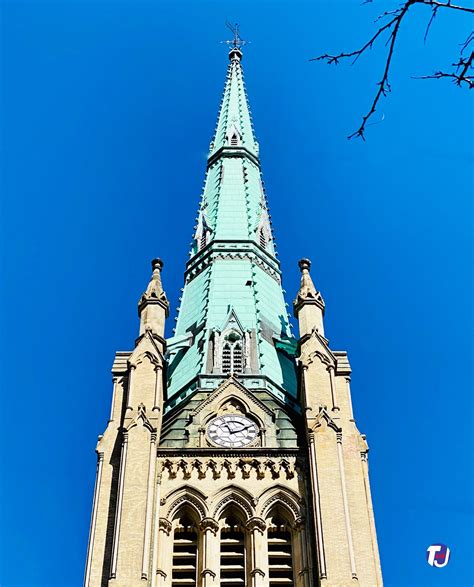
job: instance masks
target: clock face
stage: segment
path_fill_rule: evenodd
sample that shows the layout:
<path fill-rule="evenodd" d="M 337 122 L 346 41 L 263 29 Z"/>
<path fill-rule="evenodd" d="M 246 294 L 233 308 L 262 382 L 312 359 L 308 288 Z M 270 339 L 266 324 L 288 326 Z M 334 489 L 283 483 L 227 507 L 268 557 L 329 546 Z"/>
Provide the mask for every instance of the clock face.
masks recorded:
<path fill-rule="evenodd" d="M 212 442 L 223 447 L 230 448 L 237 448 L 246 446 L 253 442 L 257 436 L 258 432 L 258 428 L 256 424 L 247 418 L 240 415 L 227 414 L 213 419 L 209 424 L 207 430 L 207 435 Z"/>

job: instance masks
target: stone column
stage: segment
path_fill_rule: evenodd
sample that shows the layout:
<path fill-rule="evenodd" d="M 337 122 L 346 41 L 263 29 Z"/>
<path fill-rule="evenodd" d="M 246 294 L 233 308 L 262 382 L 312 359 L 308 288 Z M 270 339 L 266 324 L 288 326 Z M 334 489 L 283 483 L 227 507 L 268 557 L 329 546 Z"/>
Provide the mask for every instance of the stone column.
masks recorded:
<path fill-rule="evenodd" d="M 368 449 L 360 453 L 363 473 L 366 500 L 370 524 L 370 529 L 373 555 L 376 569 L 376 586 L 378 587 L 383 585 L 380 562 L 380 558 L 378 548 L 376 535 L 374 514 L 371 495 L 368 467 Z"/>
<path fill-rule="evenodd" d="M 349 508 L 346 483 L 344 461 L 342 443 L 342 432 L 337 432 L 337 446 L 339 466 L 341 483 L 345 522 L 348 545 L 352 579 L 357 580 L 357 575 L 354 551 L 352 537 L 352 532 Z"/>
<path fill-rule="evenodd" d="M 347 376 L 345 379 L 346 379 L 347 387 L 347 392 L 349 409 L 349 413 L 350 421 L 354 421 L 353 409 L 352 402 L 350 386 L 351 378 Z"/>
<path fill-rule="evenodd" d="M 114 376 L 113 379 L 113 390 L 111 406 L 111 410 L 110 415 L 109 422 L 112 422 L 114 419 L 115 406 L 116 396 L 117 391 L 118 377 Z"/>
<path fill-rule="evenodd" d="M 155 389 L 154 399 L 152 411 L 160 412 L 162 403 L 162 365 L 156 365 L 154 370 L 156 374 Z"/>
<path fill-rule="evenodd" d="M 337 404 L 336 392 L 335 383 L 335 369 L 334 365 L 328 365 L 327 370 L 329 374 L 330 384 L 331 395 L 332 405 L 332 411 L 339 411 L 340 409 L 338 405 Z"/>
<path fill-rule="evenodd" d="M 158 556 L 159 550 L 161 553 L 161 543 L 159 543 L 159 529 L 160 525 L 159 522 L 161 491 L 162 469 L 162 462 L 158 461 L 156 466 L 158 471 L 156 478 L 155 506 L 153 535 L 152 554 L 151 579 L 151 587 L 156 587 L 157 581 Z"/>
<path fill-rule="evenodd" d="M 295 583 L 296 587 L 313 587 L 313 580 L 312 567 L 310 563 L 308 547 L 308 534 L 306 530 L 306 521 L 301 518 L 297 519 L 292 532 L 293 546 L 293 564 L 295 579 Z"/>
<path fill-rule="evenodd" d="M 316 458 L 315 437 L 314 432 L 309 432 L 308 436 L 309 442 L 310 469 L 311 477 L 311 481 L 313 508 L 315 526 L 316 546 L 318 561 L 319 577 L 322 580 L 327 578 L 326 563 L 324 548 L 324 544 L 322 522 L 322 518 L 320 502 L 319 487 Z"/>
<path fill-rule="evenodd" d="M 110 575 L 110 579 L 113 580 L 116 578 L 120 529 L 121 521 L 124 486 L 125 470 L 128 445 L 128 431 L 123 431 L 123 436 L 121 457 L 120 466 L 119 481 L 117 502 L 115 519 L 114 530 L 112 557 Z"/>
<path fill-rule="evenodd" d="M 104 455 L 103 451 L 96 454 L 98 458 L 97 465 L 96 479 L 94 491 L 93 505 L 93 509 L 90 528 L 90 534 L 88 551 L 84 583 L 84 587 L 89 587 L 92 557 L 92 553 L 94 548 L 94 542 L 98 507 L 103 465 Z"/>
<path fill-rule="evenodd" d="M 159 528 L 159 532 L 157 548 L 156 581 L 155 585 L 158 587 L 163 587 L 171 584 L 171 576 L 172 554 L 173 547 L 172 538 L 172 525 L 166 518 L 159 518 L 158 526 Z"/>
<path fill-rule="evenodd" d="M 204 518 L 200 524 L 200 529 L 202 533 L 202 570 L 201 574 L 202 580 L 202 587 L 207 587 L 216 586 L 219 573 L 220 556 L 219 547 L 219 524 L 212 518 Z"/>
<path fill-rule="evenodd" d="M 132 394 L 133 388 L 133 375 L 136 368 L 136 366 L 131 364 L 129 373 L 128 382 L 127 405 L 127 411 L 132 410 L 133 410 Z"/>
<path fill-rule="evenodd" d="M 150 561 L 150 553 L 151 537 L 153 510 L 154 492 L 155 478 L 156 456 L 156 447 L 157 433 L 152 431 L 150 439 L 149 463 L 147 495 L 144 542 L 142 560 L 142 568 L 141 579 L 147 581 L 148 577 Z"/>
<path fill-rule="evenodd" d="M 254 517 L 249 520 L 246 527 L 250 534 L 250 558 L 251 564 L 250 573 L 251 581 L 250 585 L 253 587 L 264 587 L 266 584 L 265 577 L 268 577 L 268 560 L 265 535 L 266 533 L 266 524 L 264 520 L 260 518 Z"/>

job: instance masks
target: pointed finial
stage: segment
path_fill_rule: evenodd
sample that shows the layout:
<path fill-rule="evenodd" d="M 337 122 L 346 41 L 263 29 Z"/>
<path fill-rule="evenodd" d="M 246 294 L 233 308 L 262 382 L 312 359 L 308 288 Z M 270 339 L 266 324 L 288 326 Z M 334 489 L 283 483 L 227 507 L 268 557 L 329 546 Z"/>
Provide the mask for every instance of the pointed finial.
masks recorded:
<path fill-rule="evenodd" d="M 163 265 L 163 261 L 159 258 L 154 258 L 151 263 L 153 272 L 154 271 L 157 270 L 161 272 L 162 269 L 164 264 Z"/>
<path fill-rule="evenodd" d="M 140 312 L 147 303 L 160 301 L 163 305 L 168 306 L 168 302 L 162 286 L 161 277 L 161 271 L 163 267 L 163 262 L 160 258 L 156 258 L 151 261 L 152 269 L 152 275 L 147 287 L 139 302 L 139 310 Z"/>
<path fill-rule="evenodd" d="M 302 273 L 305 271 L 307 271 L 309 272 L 311 266 L 311 262 L 310 260 L 306 258 L 303 258 L 298 261 L 298 265 Z"/>
<path fill-rule="evenodd" d="M 138 312 L 140 319 L 140 337 L 148 331 L 157 336 L 163 339 L 164 335 L 164 324 L 169 312 L 169 303 L 164 292 L 161 279 L 161 271 L 163 264 L 162 259 L 156 258 L 151 261 L 152 269 L 152 276 L 145 291 L 142 295 L 138 303 Z"/>
<path fill-rule="evenodd" d="M 322 308 L 324 308 L 324 302 L 322 297 L 314 285 L 309 271 L 311 266 L 311 260 L 304 258 L 297 263 L 301 271 L 301 282 L 297 297 L 294 303 L 295 306 L 299 306 L 301 303 L 311 301 L 317 303 Z"/>

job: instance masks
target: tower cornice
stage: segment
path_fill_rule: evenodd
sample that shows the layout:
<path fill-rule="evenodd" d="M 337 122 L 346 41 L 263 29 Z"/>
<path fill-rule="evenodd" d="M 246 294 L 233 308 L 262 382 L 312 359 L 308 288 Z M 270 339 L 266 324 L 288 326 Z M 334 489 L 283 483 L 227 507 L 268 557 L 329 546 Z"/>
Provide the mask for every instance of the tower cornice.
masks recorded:
<path fill-rule="evenodd" d="M 239 240 L 213 240 L 206 247 L 195 255 L 187 262 L 185 274 L 185 279 L 188 280 L 192 279 L 201 273 L 208 265 L 214 261 L 226 258 L 230 259 L 235 258 L 246 258 L 258 265 L 280 284 L 281 280 L 281 273 L 279 261 L 252 240 L 245 241 Z"/>
<path fill-rule="evenodd" d="M 223 146 L 215 152 L 208 158 L 207 169 L 208 169 L 221 159 L 224 158 L 246 158 L 254 164 L 260 169 L 260 162 L 259 158 L 254 155 L 250 150 L 245 147 L 241 147 Z"/>

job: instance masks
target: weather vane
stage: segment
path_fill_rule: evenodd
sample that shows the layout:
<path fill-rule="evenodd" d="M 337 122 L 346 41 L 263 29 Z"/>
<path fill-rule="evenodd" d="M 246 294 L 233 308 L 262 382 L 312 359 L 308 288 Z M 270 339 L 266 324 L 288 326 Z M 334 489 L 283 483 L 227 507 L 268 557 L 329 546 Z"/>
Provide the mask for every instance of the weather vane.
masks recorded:
<path fill-rule="evenodd" d="M 239 32 L 239 26 L 236 22 L 233 26 L 231 23 L 227 22 L 226 25 L 233 34 L 233 39 L 231 40 L 221 41 L 225 44 L 233 48 L 240 49 L 244 45 L 248 44 L 250 42 L 241 38 Z"/>

